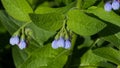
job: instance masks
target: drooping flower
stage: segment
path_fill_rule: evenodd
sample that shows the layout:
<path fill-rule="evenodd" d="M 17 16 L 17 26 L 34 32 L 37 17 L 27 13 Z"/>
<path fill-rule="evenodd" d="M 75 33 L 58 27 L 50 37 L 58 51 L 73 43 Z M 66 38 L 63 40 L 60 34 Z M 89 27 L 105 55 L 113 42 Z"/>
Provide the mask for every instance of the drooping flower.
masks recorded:
<path fill-rule="evenodd" d="M 118 1 L 114 0 L 112 3 L 112 6 L 113 10 L 118 10 L 120 6 Z"/>
<path fill-rule="evenodd" d="M 53 49 L 57 49 L 59 46 L 58 47 L 57 42 L 59 41 L 55 40 L 52 42 L 52 47 Z"/>
<path fill-rule="evenodd" d="M 9 43 L 12 45 L 17 45 L 19 42 L 19 37 L 18 36 L 14 36 L 10 38 Z"/>
<path fill-rule="evenodd" d="M 112 10 L 112 4 L 111 6 L 110 2 L 106 2 L 106 4 L 104 6 L 105 11 L 109 11 L 108 12 Z"/>
<path fill-rule="evenodd" d="M 59 38 L 57 43 L 58 47 L 64 47 L 65 43 L 64 39 L 61 37 Z"/>
<path fill-rule="evenodd" d="M 19 48 L 22 49 L 26 48 L 26 43 L 24 39 L 21 39 L 19 44 L 18 45 Z"/>
<path fill-rule="evenodd" d="M 71 43 L 70 40 L 66 40 L 65 43 L 64 49 L 65 47 L 65 49 L 69 49 L 71 47 Z"/>

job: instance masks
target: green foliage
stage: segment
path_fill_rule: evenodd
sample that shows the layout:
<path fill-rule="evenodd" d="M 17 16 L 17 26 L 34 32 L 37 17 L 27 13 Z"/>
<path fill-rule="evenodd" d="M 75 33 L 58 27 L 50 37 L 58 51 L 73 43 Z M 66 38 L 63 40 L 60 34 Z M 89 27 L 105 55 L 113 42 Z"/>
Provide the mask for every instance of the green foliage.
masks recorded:
<path fill-rule="evenodd" d="M 28 14 L 31 13 L 33 13 L 33 11 L 31 7 L 29 5 L 26 0 L 2 0 L 2 2 L 5 8 L 9 15 L 16 19 L 21 21 L 30 22 L 31 21 Z"/>
<path fill-rule="evenodd" d="M 56 13 L 51 13 L 47 14 L 30 14 L 31 19 L 35 25 L 36 25 L 40 28 L 50 31 L 55 31 L 61 28 L 62 24 L 62 22 L 63 22 L 65 17 L 64 16 L 64 15 Z M 49 28 L 49 26 L 50 26 L 50 27 Z"/>
<path fill-rule="evenodd" d="M 91 17 L 87 15 L 82 11 L 78 10 L 74 9 L 76 10 L 72 10 L 68 12 L 68 28 L 69 28 L 78 34 L 84 36 L 89 36 L 94 34 L 98 32 L 104 28 L 105 26 L 105 24 L 101 21 Z"/>
<path fill-rule="evenodd" d="M 18 29 L 18 25 L 10 19 L 10 18 L 5 12 L 1 10 L 0 13 L 0 19 L 2 23 L 5 27 L 11 34 L 17 30 Z"/>
<path fill-rule="evenodd" d="M 50 44 L 46 45 L 45 46 L 45 47 L 38 49 L 37 49 L 33 52 L 32 52 L 30 56 L 23 64 L 23 66 L 22 64 L 20 68 L 58 68 L 56 67 L 62 68 L 65 63 L 66 63 L 67 59 L 67 54 L 68 50 L 59 49 L 55 50 L 52 48 L 51 48 Z"/>
<path fill-rule="evenodd" d="M 94 51 L 95 54 L 100 56 L 106 59 L 111 62 L 115 63 L 119 65 L 120 63 L 120 58 L 119 60 L 120 54 L 120 52 L 110 47 L 106 47 L 102 48 L 99 48 L 95 50 Z"/>
<path fill-rule="evenodd" d="M 115 13 L 111 11 L 112 12 L 107 12 L 103 10 L 105 9 L 97 7 L 96 7 L 92 7 L 88 9 L 87 12 L 90 13 L 91 13 L 97 16 L 101 19 L 105 21 L 109 22 L 118 26 L 120 26 L 120 22 L 119 24 L 120 20 L 120 18 L 119 20 L 120 16 Z"/>
<path fill-rule="evenodd" d="M 16 68 L 116 68 L 120 66 L 120 22 L 119 11 L 115 11 L 107 12 L 101 7 L 99 6 L 104 6 L 103 1 L 91 0 L 1 0 L 2 4 L 5 9 L 0 8 L 0 23 L 2 23 L 2 25 L 0 25 L 0 34 L 4 34 L 4 32 L 8 31 L 11 35 L 11 36 L 15 33 L 20 31 L 19 36 L 25 34 L 25 40 L 27 44 L 27 46 L 25 49 L 21 50 L 16 45 L 12 47 L 12 52 L 14 63 Z M 59 36 L 59 34 L 65 35 L 63 34 L 69 34 L 64 37 L 69 37 L 69 39 L 72 45 L 70 49 L 66 49 L 62 48 L 54 49 L 51 46 L 52 41 L 54 40 L 55 36 Z M 6 30 L 4 28 L 5 26 Z M 57 33 L 60 32 L 62 33 Z M 9 48 L 10 50 L 10 45 Z M 2 46 L 1 49 L 3 48 Z"/>
<path fill-rule="evenodd" d="M 91 52 L 93 51 L 91 50 L 87 51 L 81 58 L 81 62 L 80 67 L 82 68 L 89 67 L 93 68 L 94 66 L 95 68 L 100 67 L 110 68 L 114 68 L 115 66 L 111 64 L 107 63 L 107 60 Z"/>
<path fill-rule="evenodd" d="M 16 67 L 18 67 L 24 63 L 22 62 L 25 62 L 28 56 L 26 53 L 26 52 L 19 50 L 19 48 L 17 47 L 13 47 L 12 52 L 14 60 L 15 58 L 14 62 Z M 17 61 L 16 62 L 16 60 L 17 60 Z"/>

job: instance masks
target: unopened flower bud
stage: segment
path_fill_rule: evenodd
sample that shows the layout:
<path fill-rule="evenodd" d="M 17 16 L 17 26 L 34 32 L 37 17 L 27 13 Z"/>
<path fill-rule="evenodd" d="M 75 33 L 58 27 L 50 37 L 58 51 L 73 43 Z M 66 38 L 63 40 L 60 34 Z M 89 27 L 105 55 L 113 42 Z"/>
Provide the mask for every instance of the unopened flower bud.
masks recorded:
<path fill-rule="evenodd" d="M 112 4 L 111 6 L 110 2 L 107 2 L 104 6 L 105 11 L 109 11 L 108 12 L 112 10 Z"/>
<path fill-rule="evenodd" d="M 22 49 L 26 48 L 26 43 L 24 39 L 21 39 L 19 44 L 18 45 L 19 48 Z"/>
<path fill-rule="evenodd" d="M 118 10 L 120 6 L 118 1 L 114 0 L 112 4 L 112 8 L 115 10 Z"/>
<path fill-rule="evenodd" d="M 18 36 L 14 36 L 12 37 L 11 37 L 9 42 L 10 42 L 11 45 L 17 45 L 19 42 L 19 37 Z"/>
<path fill-rule="evenodd" d="M 57 43 L 58 46 L 60 47 L 64 47 L 65 43 L 63 38 L 61 36 Z"/>
<path fill-rule="evenodd" d="M 52 42 L 52 47 L 53 49 L 57 49 L 58 47 L 57 42 L 59 41 L 55 40 Z"/>
<path fill-rule="evenodd" d="M 71 42 L 68 40 L 65 41 L 65 46 L 64 47 L 65 49 L 69 49 L 71 46 Z"/>

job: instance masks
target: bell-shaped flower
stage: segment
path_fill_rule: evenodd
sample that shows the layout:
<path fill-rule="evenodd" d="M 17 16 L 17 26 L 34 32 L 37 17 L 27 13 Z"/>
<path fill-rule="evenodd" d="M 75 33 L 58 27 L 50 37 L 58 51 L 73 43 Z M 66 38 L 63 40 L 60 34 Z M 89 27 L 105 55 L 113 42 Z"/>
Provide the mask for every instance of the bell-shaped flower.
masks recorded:
<path fill-rule="evenodd" d="M 53 49 L 57 49 L 59 46 L 58 47 L 57 42 L 59 41 L 55 40 L 52 42 L 52 47 Z"/>
<path fill-rule="evenodd" d="M 14 36 L 10 38 L 9 43 L 12 45 L 17 45 L 19 42 L 19 37 L 18 36 Z"/>
<path fill-rule="evenodd" d="M 104 6 L 105 11 L 109 11 L 108 12 L 112 10 L 112 4 L 111 6 L 110 2 L 107 2 Z"/>
<path fill-rule="evenodd" d="M 57 43 L 58 47 L 64 47 L 65 43 L 64 39 L 61 37 L 59 38 Z"/>
<path fill-rule="evenodd" d="M 65 47 L 65 49 L 69 49 L 71 47 L 71 43 L 70 40 L 66 40 L 65 43 L 64 49 Z"/>
<path fill-rule="evenodd" d="M 26 48 L 26 43 L 24 39 L 21 39 L 19 44 L 18 45 L 19 48 L 22 49 Z"/>
<path fill-rule="evenodd" d="M 113 10 L 118 10 L 120 6 L 119 2 L 115 0 L 112 2 L 112 6 Z"/>

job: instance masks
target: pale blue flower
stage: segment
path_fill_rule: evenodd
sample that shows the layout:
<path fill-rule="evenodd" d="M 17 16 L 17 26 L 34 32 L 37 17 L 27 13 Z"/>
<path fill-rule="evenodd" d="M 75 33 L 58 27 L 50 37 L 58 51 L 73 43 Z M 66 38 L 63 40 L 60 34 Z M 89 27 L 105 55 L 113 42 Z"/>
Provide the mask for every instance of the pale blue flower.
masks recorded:
<path fill-rule="evenodd" d="M 112 4 L 111 6 L 110 2 L 107 2 L 104 6 L 105 11 L 109 11 L 108 12 L 112 10 Z"/>
<path fill-rule="evenodd" d="M 113 10 L 118 10 L 120 6 L 118 1 L 114 0 L 112 3 L 112 6 Z"/>
<path fill-rule="evenodd" d="M 19 42 L 19 37 L 18 36 L 14 36 L 10 38 L 9 43 L 12 45 L 17 45 Z"/>
<path fill-rule="evenodd" d="M 64 49 L 65 47 L 65 49 L 69 49 L 71 47 L 71 43 L 70 40 L 66 40 L 65 43 Z"/>
<path fill-rule="evenodd" d="M 57 45 L 60 47 L 64 47 L 65 43 L 64 39 L 61 37 L 58 39 Z"/>
<path fill-rule="evenodd" d="M 19 44 L 18 45 L 19 48 L 22 49 L 26 48 L 26 43 L 24 39 L 21 39 Z"/>
<path fill-rule="evenodd" d="M 59 41 L 55 40 L 52 42 L 52 47 L 53 49 L 57 49 L 59 46 L 58 47 L 57 42 Z"/>

